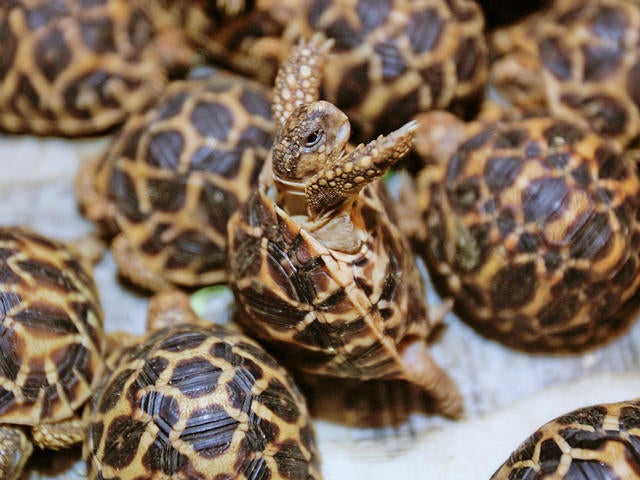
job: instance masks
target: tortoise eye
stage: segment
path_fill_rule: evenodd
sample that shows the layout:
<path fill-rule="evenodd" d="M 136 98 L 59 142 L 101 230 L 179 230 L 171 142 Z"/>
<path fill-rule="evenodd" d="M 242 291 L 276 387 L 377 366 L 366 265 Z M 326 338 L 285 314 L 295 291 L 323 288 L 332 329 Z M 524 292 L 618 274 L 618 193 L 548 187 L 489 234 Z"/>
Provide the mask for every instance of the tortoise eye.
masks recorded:
<path fill-rule="evenodd" d="M 306 148 L 311 148 L 315 146 L 319 143 L 323 136 L 323 132 L 321 129 L 317 129 L 308 134 L 304 139 L 304 144 Z"/>

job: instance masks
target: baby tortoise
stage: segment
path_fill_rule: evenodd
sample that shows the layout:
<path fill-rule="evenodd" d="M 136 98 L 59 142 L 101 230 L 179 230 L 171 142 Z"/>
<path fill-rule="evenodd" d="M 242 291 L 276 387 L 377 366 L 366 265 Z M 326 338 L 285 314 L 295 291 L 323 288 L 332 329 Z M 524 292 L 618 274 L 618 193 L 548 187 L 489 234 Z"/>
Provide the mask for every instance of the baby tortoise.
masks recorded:
<path fill-rule="evenodd" d="M 354 141 L 366 141 L 377 135 L 401 127 L 415 113 L 435 108 L 448 109 L 467 118 L 475 114 L 484 91 L 488 75 L 488 57 L 484 31 L 484 19 L 477 2 L 466 0 L 356 0 L 347 2 L 336 0 L 256 0 L 233 19 L 222 21 L 219 12 L 210 8 L 203 14 L 202 2 L 188 2 L 192 10 L 199 9 L 200 15 L 193 12 L 193 26 L 209 25 L 199 43 L 219 61 L 271 84 L 279 66 L 286 58 L 296 41 L 301 37 L 308 39 L 317 31 L 334 40 L 335 46 L 328 60 L 323 80 L 322 97 L 344 111 L 352 123 Z"/>
<path fill-rule="evenodd" d="M 416 113 L 436 109 L 445 109 L 467 119 L 475 114 L 483 97 L 488 75 L 488 55 L 484 32 L 484 17 L 476 2 L 465 0 L 361 0 L 349 2 L 312 0 L 308 9 L 308 25 L 303 25 L 302 30 L 308 38 L 316 30 L 335 40 L 335 46 L 328 60 L 322 87 L 322 97 L 344 111 L 354 127 L 354 137 L 359 141 L 364 141 L 374 136 L 400 127 Z"/>
<path fill-rule="evenodd" d="M 398 130 L 352 150 L 347 146 L 350 128 L 346 116 L 330 103 L 316 99 L 329 44 L 317 36 L 300 44 L 282 68 L 277 79 L 274 108 L 276 120 L 281 126 L 272 151 L 272 164 L 266 164 L 255 191 L 248 202 L 229 222 L 229 269 L 230 283 L 242 313 L 238 319 L 242 326 L 275 349 L 286 364 L 312 373 L 360 379 L 405 379 L 419 386 L 435 399 L 436 409 L 453 417 L 461 413 L 462 403 L 457 386 L 435 362 L 428 351 L 427 339 L 441 319 L 428 315 L 424 289 L 407 241 L 393 221 L 383 184 L 373 181 L 410 149 L 415 123 L 409 123 Z"/>
<path fill-rule="evenodd" d="M 246 479 L 312 480 L 321 478 L 315 435 L 304 399 L 290 376 L 263 348 L 247 337 L 228 328 L 192 319 L 194 312 L 185 312 L 179 298 L 172 293 L 151 298 L 148 323 L 154 328 L 166 325 L 110 355 L 110 372 L 104 379 L 86 412 L 89 427 L 83 450 L 89 479 L 151 478 Z M 193 323 L 179 325 L 185 320 Z"/>
<path fill-rule="evenodd" d="M 141 0 L 30 0 L 3 1 L 0 7 L 0 43 L 2 50 L 0 57 L 0 128 L 12 132 L 72 136 L 93 134 L 104 131 L 124 121 L 129 114 L 142 108 L 159 95 L 166 83 L 168 71 L 192 62 L 192 54 L 180 32 L 172 26 L 170 18 L 160 10 Z"/>
<path fill-rule="evenodd" d="M 443 294 L 455 298 L 454 307 L 459 316 L 482 333 L 514 347 L 532 351 L 578 351 L 591 348 L 610 340 L 630 323 L 640 277 L 640 189 L 635 163 L 622 153 L 617 143 L 605 140 L 591 131 L 549 116 L 465 124 L 446 112 L 431 112 L 418 117 L 421 127 L 416 136 L 416 146 L 428 165 L 418 177 L 418 210 L 423 212 L 416 242 Z"/>
<path fill-rule="evenodd" d="M 634 1 L 622 0 L 556 0 L 546 9 L 526 19 L 521 23 L 497 31 L 492 35 L 491 47 L 497 58 L 491 68 L 491 80 L 498 92 L 516 105 L 526 109 L 545 109 L 572 122 L 583 122 L 600 134 L 617 140 L 625 145 L 635 139 L 640 131 L 640 53 L 637 44 L 637 33 L 640 28 L 640 4 Z"/>
<path fill-rule="evenodd" d="M 63 449 L 82 441 L 85 431 L 80 411 L 97 386 L 103 371 L 104 340 L 102 312 L 97 291 L 94 285 L 90 266 L 67 246 L 26 228 L 2 226 L 0 233 L 0 477 L 9 480 L 18 479 L 35 445 L 40 448 Z"/>
<path fill-rule="evenodd" d="M 209 285 L 225 280 L 226 220 L 249 196 L 273 140 L 270 94 L 264 87 L 234 75 L 218 72 L 206 77 L 173 82 L 151 108 L 131 117 L 109 146 L 104 156 L 86 164 L 78 174 L 76 188 L 83 213 L 108 235 L 118 234 L 112 242 L 112 251 L 122 275 L 138 286 L 151 290 L 166 288 L 173 284 L 183 286 Z"/>
<path fill-rule="evenodd" d="M 616 403 L 596 405 L 578 409 L 559 417 L 544 425 L 523 442 L 510 456 L 508 460 L 494 473 L 490 480 L 591 480 L 595 479 L 610 480 L 628 480 L 640 478 L 640 403 L 639 399 Z"/>

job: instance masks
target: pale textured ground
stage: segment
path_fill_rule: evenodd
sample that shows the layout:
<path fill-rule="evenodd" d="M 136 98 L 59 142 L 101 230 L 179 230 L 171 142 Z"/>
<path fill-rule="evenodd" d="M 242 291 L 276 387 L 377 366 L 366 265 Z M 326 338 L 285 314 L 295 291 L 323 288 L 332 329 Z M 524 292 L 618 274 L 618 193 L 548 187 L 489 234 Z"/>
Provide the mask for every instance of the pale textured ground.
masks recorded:
<path fill-rule="evenodd" d="M 566 411 L 595 402 L 621 400 L 640 395 L 640 324 L 636 324 L 624 337 L 606 347 L 584 355 L 565 357 L 533 356 L 516 352 L 481 338 L 451 314 L 446 320 L 448 327 L 433 351 L 438 361 L 459 382 L 466 401 L 467 415 L 466 420 L 451 422 L 440 418 L 417 414 L 394 430 L 374 430 L 350 428 L 325 421 L 317 421 L 318 436 L 323 457 L 325 478 L 332 480 L 367 478 L 371 479 L 406 478 L 436 479 L 487 478 L 518 443 L 540 424 Z M 18 224 L 27 225 L 55 238 L 66 240 L 88 233 L 93 228 L 77 212 L 72 186 L 74 174 L 80 162 L 99 151 L 107 144 L 107 138 L 76 142 L 58 140 L 0 136 L 0 224 Z M 125 329 L 141 332 L 144 318 L 145 299 L 121 288 L 115 280 L 115 269 L 111 258 L 108 254 L 95 270 L 102 297 L 108 330 Z M 46 476 L 41 478 L 84 478 L 83 464 L 75 464 L 57 477 Z"/>

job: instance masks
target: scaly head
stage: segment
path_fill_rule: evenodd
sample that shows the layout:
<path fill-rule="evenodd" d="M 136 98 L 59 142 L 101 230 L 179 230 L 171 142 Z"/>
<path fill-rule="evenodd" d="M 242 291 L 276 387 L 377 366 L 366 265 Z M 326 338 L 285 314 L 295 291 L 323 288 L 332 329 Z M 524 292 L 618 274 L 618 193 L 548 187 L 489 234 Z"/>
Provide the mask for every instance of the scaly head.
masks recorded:
<path fill-rule="evenodd" d="M 332 104 L 323 100 L 299 106 L 291 113 L 278 133 L 274 145 L 272 158 L 273 166 L 273 177 L 281 197 L 290 213 L 307 214 L 307 203 L 305 188 L 309 180 L 325 168 L 328 164 L 332 164 L 343 154 L 348 142 L 350 133 L 350 125 L 345 114 Z"/>

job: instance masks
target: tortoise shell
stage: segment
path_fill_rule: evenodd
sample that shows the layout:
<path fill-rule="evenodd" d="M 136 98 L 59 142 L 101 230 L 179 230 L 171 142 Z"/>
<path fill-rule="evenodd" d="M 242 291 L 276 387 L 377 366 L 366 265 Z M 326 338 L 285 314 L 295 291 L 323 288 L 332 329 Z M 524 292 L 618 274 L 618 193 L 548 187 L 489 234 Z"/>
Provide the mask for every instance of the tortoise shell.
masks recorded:
<path fill-rule="evenodd" d="M 104 337 L 102 311 L 90 271 L 75 254 L 62 244 L 24 227 L 0 227 L 0 350 L 3 356 L 0 365 L 0 423 L 34 426 L 43 423 L 55 423 L 72 417 L 87 400 L 97 385 L 103 372 Z"/>
<path fill-rule="evenodd" d="M 438 322 L 428 316 L 424 287 L 407 240 L 393 220 L 393 213 L 383 184 L 374 180 L 410 149 L 413 128 L 411 124 L 346 153 L 349 129 L 347 117 L 333 105 L 323 101 L 305 101 L 318 93 L 306 90 L 305 85 L 318 85 L 326 53 L 315 38 L 308 43 L 302 42 L 283 66 L 276 81 L 274 111 L 281 124 L 272 152 L 272 161 L 265 164 L 256 189 L 248 201 L 229 221 L 229 281 L 240 309 L 239 323 L 255 336 L 273 347 L 287 364 L 309 372 L 361 380 L 401 378 L 417 384 L 434 397 L 440 410 L 449 415 L 460 414 L 461 402 L 457 387 L 432 359 L 427 351 L 427 338 Z M 317 169 L 317 174 L 301 182 L 297 174 L 305 176 Z M 298 99 L 292 106 L 285 99 Z"/>
<path fill-rule="evenodd" d="M 227 219 L 249 196 L 272 142 L 273 129 L 269 92 L 259 85 L 235 76 L 220 72 L 207 77 L 173 82 L 151 109 L 130 118 L 108 148 L 106 154 L 80 174 L 81 183 L 90 184 L 91 195 L 80 192 L 80 202 L 87 216 L 98 223 L 119 230 L 128 247 L 129 257 L 115 257 L 124 272 L 132 256 L 149 272 L 150 279 L 130 277 L 133 282 L 154 290 L 173 284 L 188 286 L 212 284 L 224 280 Z"/>
<path fill-rule="evenodd" d="M 114 369 L 105 379 L 88 409 L 89 429 L 83 452 L 87 463 L 89 479 L 195 478 L 216 480 L 226 478 L 321 479 L 317 446 L 304 399 L 286 371 L 256 343 L 246 337 L 221 326 L 204 327 L 185 325 L 156 331 L 122 353 Z"/>
<path fill-rule="evenodd" d="M 363 0 L 348 2 L 313 0 L 308 9 L 308 32 L 318 31 L 335 40 L 334 50 L 328 60 L 322 88 L 322 97 L 345 112 L 353 124 L 355 141 L 362 141 L 384 132 L 398 128 L 416 113 L 433 109 L 446 109 L 468 119 L 476 113 L 483 96 L 488 74 L 488 60 L 484 32 L 484 17 L 476 2 L 465 0 L 417 0 L 408 2 L 403 0 Z"/>
<path fill-rule="evenodd" d="M 544 116 L 492 123 L 471 123 L 457 148 L 437 166 L 427 167 L 420 176 L 419 187 L 425 230 L 420 250 L 444 294 L 454 297 L 456 310 L 462 318 L 482 333 L 514 347 L 535 351 L 576 351 L 588 349 L 609 340 L 630 323 L 636 291 L 640 283 L 639 234 L 640 185 L 634 162 L 621 153 L 617 143 L 605 140 L 591 131 L 552 117 Z"/>
<path fill-rule="evenodd" d="M 142 1 L 108 0 L 83 1 L 77 0 L 17 0 L 5 2 L 0 7 L 0 42 L 2 49 L 0 64 L 0 130 L 48 135 L 86 135 L 101 132 L 124 121 L 127 115 L 140 109 L 157 97 L 165 86 L 168 70 L 191 62 L 191 53 L 179 31 L 173 27 L 167 15 Z"/>
<path fill-rule="evenodd" d="M 572 122 L 582 121 L 603 136 L 614 138 L 625 145 L 634 139 L 640 130 L 640 51 L 637 47 L 637 33 L 640 28 L 640 6 L 637 2 L 622 0 L 559 0 L 552 3 L 549 8 L 528 18 L 524 22 L 495 32 L 492 37 L 491 45 L 497 58 L 492 67 L 492 82 L 500 93 L 514 103 L 525 108 L 543 108 Z"/>
<path fill-rule="evenodd" d="M 544 425 L 524 441 L 492 476 L 491 480 L 527 479 L 534 480 L 552 479 L 557 480 L 600 479 L 617 480 L 638 478 L 640 469 L 640 452 L 637 439 L 640 435 L 640 400 L 633 400 L 616 403 L 595 405 L 578 409 L 558 417 Z"/>
<path fill-rule="evenodd" d="M 309 0 L 294 2 L 290 0 L 255 1 L 243 13 L 221 25 L 220 12 L 202 14 L 201 2 L 194 2 L 200 14 L 193 13 L 193 25 L 203 25 L 208 21 L 207 35 L 196 33 L 202 46 L 214 55 L 215 60 L 254 76 L 271 85 L 280 63 L 285 60 L 296 40 L 301 36 L 308 39 L 317 31 L 334 40 L 335 45 L 324 75 L 322 97 L 344 111 L 352 122 L 354 141 L 366 141 L 375 136 L 398 128 L 409 120 L 413 114 L 435 108 L 448 109 L 467 118 L 475 114 L 484 91 L 488 73 L 488 64 L 483 15 L 476 2 L 465 0 L 361 0 L 355 1 Z"/>

